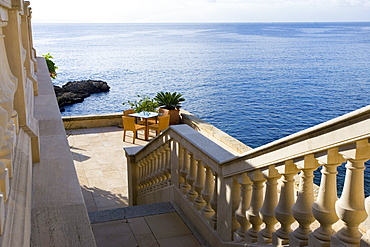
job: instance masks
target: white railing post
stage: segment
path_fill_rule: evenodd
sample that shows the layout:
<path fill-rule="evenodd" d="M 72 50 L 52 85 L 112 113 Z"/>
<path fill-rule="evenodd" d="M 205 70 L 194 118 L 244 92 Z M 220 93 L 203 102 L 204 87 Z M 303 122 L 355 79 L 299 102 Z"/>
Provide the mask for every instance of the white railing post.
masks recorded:
<path fill-rule="evenodd" d="M 272 233 L 275 232 L 275 224 L 278 222 L 275 216 L 274 209 L 278 202 L 277 181 L 281 176 L 276 169 L 274 165 L 270 165 L 267 169 L 263 170 L 262 172 L 267 180 L 266 183 L 265 199 L 262 207 L 260 210 L 260 216 L 265 224 L 265 228 L 258 233 L 258 244 L 266 245 L 272 243 Z"/>
<path fill-rule="evenodd" d="M 171 163 L 170 156 L 171 150 L 167 142 L 164 147 L 164 158 L 165 156 L 164 162 L 164 166 L 163 171 L 165 178 L 164 182 L 164 186 L 169 186 L 171 183 Z"/>
<path fill-rule="evenodd" d="M 322 174 L 319 192 L 316 202 L 312 206 L 312 210 L 315 217 L 320 223 L 320 227 L 315 230 L 314 232 L 309 235 L 309 246 L 328 246 L 330 243 L 331 235 L 335 234 L 332 228 L 333 224 L 338 221 L 338 217 L 335 211 L 335 203 L 337 200 L 337 180 L 336 182 L 337 167 L 346 161 L 338 152 L 338 148 L 332 148 L 327 151 L 327 155 L 323 157 L 323 160 L 318 158 L 319 161 L 324 162 L 321 172 Z"/>
<path fill-rule="evenodd" d="M 272 234 L 272 242 L 273 246 L 280 246 L 289 244 L 289 235 L 291 232 L 291 225 L 295 220 L 292 213 L 292 207 L 295 203 L 294 182 L 295 182 L 294 177 L 299 171 L 296 166 L 293 162 L 293 160 L 287 160 L 284 165 L 277 167 L 279 171 L 283 176 L 279 201 L 278 205 L 275 208 L 275 215 L 281 226 L 277 231 Z"/>
<path fill-rule="evenodd" d="M 234 182 L 234 177 L 222 178 L 222 176 L 218 176 L 218 181 L 217 181 L 219 189 L 217 195 L 218 195 L 217 202 L 218 200 L 217 209 L 213 208 L 217 213 L 217 232 L 221 238 L 225 241 L 232 241 L 234 231 L 234 224 L 235 218 L 234 213 L 233 196 L 234 198 L 233 192 L 237 191 L 234 186 L 236 186 Z"/>
<path fill-rule="evenodd" d="M 308 245 L 308 235 L 311 231 L 310 224 L 315 221 L 315 219 L 312 213 L 312 205 L 314 201 L 313 184 L 313 173 L 319 165 L 313 154 L 308 155 L 304 156 L 304 161 L 301 167 L 298 163 L 298 167 L 301 171 L 300 176 L 300 182 L 298 192 L 298 196 L 296 202 L 293 206 L 292 210 L 294 218 L 298 221 L 299 225 L 297 229 L 296 229 L 290 234 L 289 243 L 290 246 L 301 246 Z"/>
<path fill-rule="evenodd" d="M 260 227 L 263 222 L 259 214 L 259 210 L 263 203 L 263 190 L 264 186 L 263 184 L 266 180 L 260 171 L 261 170 L 257 169 L 251 172 L 248 172 L 248 175 L 253 183 L 253 187 L 251 203 L 249 208 L 246 212 L 246 216 L 248 220 L 253 226 L 246 232 L 245 237 L 245 241 L 248 243 L 252 243 L 257 242 L 258 234 Z"/>
<path fill-rule="evenodd" d="M 169 183 L 173 185 L 178 189 L 180 188 L 180 184 L 182 183 L 180 174 L 180 170 L 182 165 L 182 159 L 183 157 L 181 145 L 176 141 L 172 140 L 169 144 L 168 157 L 168 166 L 167 171 L 170 173 L 169 178 Z"/>
<path fill-rule="evenodd" d="M 184 149 L 183 147 L 183 163 L 180 172 L 181 178 L 182 176 L 182 181 L 183 181 L 181 185 L 180 185 L 182 193 L 185 195 L 189 191 L 191 187 L 188 183 L 186 179 L 189 172 L 190 162 L 190 160 L 188 152 L 185 147 Z"/>
<path fill-rule="evenodd" d="M 176 187 L 177 188 L 181 190 L 181 185 L 183 182 L 183 178 L 181 175 L 181 170 L 183 166 L 184 161 L 183 158 L 184 157 L 183 152 L 184 152 L 183 148 L 179 142 L 173 141 L 171 143 L 171 151 L 170 158 L 171 162 L 170 167 L 171 165 L 171 183 L 175 185 Z"/>
<path fill-rule="evenodd" d="M 240 242 L 244 241 L 245 236 L 245 232 L 250 229 L 250 222 L 247 220 L 246 215 L 246 210 L 250 207 L 252 191 L 252 182 L 246 173 L 241 173 L 243 174 L 238 175 L 238 182 L 240 186 L 240 201 L 239 206 L 235 213 L 235 217 L 238 222 L 240 226 L 236 231 L 234 236 L 234 240 L 238 242 Z"/>
<path fill-rule="evenodd" d="M 138 171 L 137 164 L 135 160 L 135 155 L 130 153 L 126 152 L 127 162 L 128 182 L 129 202 L 129 206 L 132 206 L 137 205 L 138 187 Z"/>
<path fill-rule="evenodd" d="M 203 198 L 204 199 L 206 203 L 202 209 L 201 213 L 204 219 L 208 220 L 212 217 L 215 212 L 212 208 L 210 204 L 211 199 L 212 199 L 214 188 L 214 179 L 213 174 L 210 167 L 208 166 L 206 166 L 206 175 L 205 184 L 204 188 L 201 193 Z"/>
<path fill-rule="evenodd" d="M 188 200 L 192 202 L 197 196 L 199 194 L 195 191 L 194 187 L 194 183 L 196 178 L 197 166 L 197 162 L 194 157 L 192 153 L 189 153 L 190 165 L 189 172 L 186 178 L 187 182 L 190 186 L 190 189 L 187 194 Z"/>
<path fill-rule="evenodd" d="M 364 163 L 370 158 L 370 146 L 367 139 L 356 142 L 355 154 L 349 154 L 344 152 L 345 157 L 347 160 L 345 181 L 342 194 L 340 198 L 336 203 L 336 211 L 339 217 L 345 224 L 331 239 L 332 246 L 359 246 L 361 237 L 362 236 L 358 229 L 359 224 L 366 219 L 367 215 L 364 204 L 364 171 L 365 167 Z"/>
<path fill-rule="evenodd" d="M 197 170 L 197 175 L 196 180 L 194 184 L 194 188 L 197 194 L 197 197 L 194 199 L 193 204 L 196 208 L 197 210 L 201 210 L 201 209 L 205 204 L 206 203 L 202 195 L 202 191 L 204 187 L 205 179 L 205 169 L 203 164 L 201 160 L 198 160 L 197 165 L 198 165 Z"/>
<path fill-rule="evenodd" d="M 212 229 L 217 230 L 217 221 L 218 215 L 217 217 L 218 211 L 217 203 L 218 205 L 218 199 L 220 188 L 219 189 L 218 174 L 215 172 L 213 172 L 214 180 L 214 190 L 212 198 L 210 202 L 210 204 L 215 213 L 213 215 L 210 219 L 210 224 L 212 228 Z"/>

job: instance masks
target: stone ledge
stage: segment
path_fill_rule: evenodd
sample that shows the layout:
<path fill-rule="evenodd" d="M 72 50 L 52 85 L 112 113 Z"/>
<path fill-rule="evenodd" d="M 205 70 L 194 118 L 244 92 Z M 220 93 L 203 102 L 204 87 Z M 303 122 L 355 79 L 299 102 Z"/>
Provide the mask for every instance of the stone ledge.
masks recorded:
<path fill-rule="evenodd" d="M 86 208 L 76 173 L 72 157 L 54 93 L 52 89 L 52 83 L 49 76 L 44 58 L 37 58 L 38 68 L 37 76 L 39 85 L 39 96 L 35 97 L 35 118 L 39 119 L 40 133 L 41 159 L 39 163 L 33 164 L 32 197 L 33 195 L 32 205 L 31 246 L 96 246 Z"/>
<path fill-rule="evenodd" d="M 63 122 L 65 129 L 72 129 L 93 128 L 101 127 L 116 126 L 122 126 L 122 117 L 123 113 L 113 113 L 109 114 L 90 115 L 74 116 L 68 116 L 62 117 Z"/>

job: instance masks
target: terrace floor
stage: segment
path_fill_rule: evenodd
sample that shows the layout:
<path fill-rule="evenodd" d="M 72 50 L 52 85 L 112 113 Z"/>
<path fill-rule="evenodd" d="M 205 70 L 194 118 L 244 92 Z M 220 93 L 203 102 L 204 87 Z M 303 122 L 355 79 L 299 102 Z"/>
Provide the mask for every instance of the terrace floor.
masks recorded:
<path fill-rule="evenodd" d="M 167 203 L 128 207 L 127 168 L 126 158 L 123 148 L 138 145 L 146 145 L 147 141 L 143 141 L 143 135 L 139 134 L 140 139 L 136 139 L 136 144 L 132 144 L 132 132 L 128 132 L 125 143 L 122 139 L 124 133 L 121 127 L 102 127 L 100 128 L 67 130 L 68 139 L 78 177 L 89 215 L 97 245 L 106 247 L 115 246 L 175 246 L 194 246 L 208 246 L 202 238 L 186 219 L 177 206 L 171 203 Z M 154 138 L 154 131 L 150 137 Z"/>

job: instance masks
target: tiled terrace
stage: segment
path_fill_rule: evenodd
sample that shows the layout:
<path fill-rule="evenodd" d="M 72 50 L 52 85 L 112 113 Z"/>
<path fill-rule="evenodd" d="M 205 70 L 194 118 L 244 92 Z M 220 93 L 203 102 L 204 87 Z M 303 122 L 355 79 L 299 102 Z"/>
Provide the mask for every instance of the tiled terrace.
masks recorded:
<path fill-rule="evenodd" d="M 175 246 L 207 246 L 204 241 L 190 224 L 185 224 L 186 220 L 176 206 L 170 203 L 147 205 L 128 208 L 127 171 L 126 158 L 123 148 L 138 145 L 146 145 L 147 142 L 142 140 L 143 136 L 139 133 L 139 137 L 133 145 L 131 137 L 126 138 L 126 142 L 122 141 L 123 129 L 116 127 L 103 127 L 99 128 L 67 130 L 68 139 L 82 191 L 90 218 L 97 245 L 106 247 L 111 246 Z"/>

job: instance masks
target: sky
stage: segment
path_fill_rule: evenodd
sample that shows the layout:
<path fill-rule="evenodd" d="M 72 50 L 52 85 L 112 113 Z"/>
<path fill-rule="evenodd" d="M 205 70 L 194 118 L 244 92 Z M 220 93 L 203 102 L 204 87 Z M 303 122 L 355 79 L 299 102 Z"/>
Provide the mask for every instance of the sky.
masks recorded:
<path fill-rule="evenodd" d="M 335 22 L 370 21 L 370 0 L 257 0 L 108 0 L 104 1 L 98 0 L 65 0 L 61 1 L 49 0 L 30 0 L 33 14 L 32 22 L 37 23 L 79 23 L 83 22 L 90 23 L 133 23 L 182 22 Z"/>

